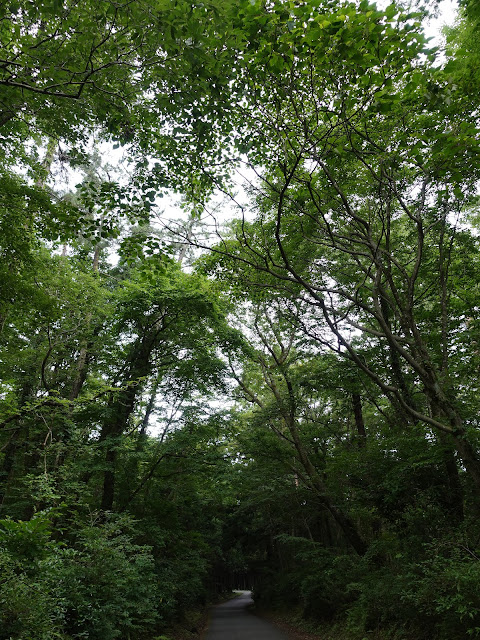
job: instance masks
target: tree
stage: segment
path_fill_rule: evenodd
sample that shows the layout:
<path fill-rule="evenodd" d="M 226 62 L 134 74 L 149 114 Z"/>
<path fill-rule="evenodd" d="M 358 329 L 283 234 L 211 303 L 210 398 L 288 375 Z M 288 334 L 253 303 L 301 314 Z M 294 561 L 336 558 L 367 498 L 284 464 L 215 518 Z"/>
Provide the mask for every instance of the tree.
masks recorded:
<path fill-rule="evenodd" d="M 155 379 L 156 392 L 175 395 L 175 388 L 185 380 L 187 393 L 192 394 L 196 390 L 208 393 L 209 388 L 221 384 L 223 364 L 215 352 L 218 348 L 232 347 L 237 339 L 225 323 L 218 300 L 205 282 L 198 277 L 183 274 L 176 263 L 159 261 L 154 257 L 143 262 L 141 270 L 125 283 L 118 302 L 119 314 L 116 330 L 124 338 L 124 343 L 120 348 L 120 364 L 114 377 L 114 385 L 101 421 L 99 443 L 105 450 L 106 465 L 101 506 L 102 510 L 111 510 L 113 505 L 115 476 L 114 469 L 118 440 L 128 427 L 130 418 L 146 382 L 151 378 Z"/>
<path fill-rule="evenodd" d="M 325 457 L 328 444 L 329 399 L 321 399 L 316 393 L 314 397 L 308 393 L 307 383 L 303 373 L 306 367 L 309 371 L 310 385 L 314 385 L 312 374 L 321 355 L 309 354 L 295 327 L 283 327 L 281 314 L 263 304 L 254 309 L 248 332 L 257 343 L 257 347 L 243 367 L 242 374 L 232 370 L 241 394 L 253 407 L 252 426 L 267 425 L 280 440 L 283 446 L 279 446 L 278 461 L 290 469 L 293 478 L 305 485 L 314 493 L 322 510 L 328 513 L 354 550 L 361 556 L 366 552 L 367 545 L 344 506 L 333 500 L 324 477 Z M 343 435 L 339 427 L 336 434 L 340 439 Z M 340 415 L 335 415 L 334 420 L 341 421 Z"/>
<path fill-rule="evenodd" d="M 269 13 L 258 51 L 245 57 L 242 68 L 251 99 L 247 109 L 239 102 L 236 112 L 249 127 L 249 142 L 239 134 L 238 148 L 246 154 L 246 163 L 258 173 L 255 222 L 239 224 L 227 241 L 213 249 L 260 286 L 276 287 L 287 295 L 303 297 L 311 306 L 311 317 L 302 325 L 306 334 L 353 361 L 402 412 L 406 423 L 420 422 L 451 440 L 479 493 L 480 489 L 480 463 L 470 431 L 476 425 L 474 414 L 465 409 L 463 389 L 454 382 L 457 341 L 463 337 L 468 309 L 457 296 L 456 252 L 468 251 L 476 265 L 476 239 L 458 227 L 463 212 L 474 200 L 474 186 L 478 176 L 476 115 L 465 108 L 461 124 L 449 103 L 448 72 L 429 67 L 435 56 L 425 48 L 416 14 L 403 14 L 393 5 L 383 13 L 363 2 L 359 12 L 353 5 L 325 6 L 325 14 L 307 5 L 289 11 L 276 4 Z M 389 354 L 390 370 L 379 371 L 356 346 L 359 333 Z"/>

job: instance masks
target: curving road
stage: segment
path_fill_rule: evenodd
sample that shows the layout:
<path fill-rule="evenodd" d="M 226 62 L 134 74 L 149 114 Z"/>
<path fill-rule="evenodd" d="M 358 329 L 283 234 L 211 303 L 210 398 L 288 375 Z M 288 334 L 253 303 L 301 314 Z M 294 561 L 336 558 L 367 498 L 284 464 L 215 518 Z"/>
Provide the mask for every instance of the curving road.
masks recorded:
<path fill-rule="evenodd" d="M 213 608 L 211 612 L 210 623 L 204 640 L 287 640 L 287 636 L 267 622 L 255 616 L 246 609 L 253 602 L 249 591 L 243 593 L 238 597 Z"/>

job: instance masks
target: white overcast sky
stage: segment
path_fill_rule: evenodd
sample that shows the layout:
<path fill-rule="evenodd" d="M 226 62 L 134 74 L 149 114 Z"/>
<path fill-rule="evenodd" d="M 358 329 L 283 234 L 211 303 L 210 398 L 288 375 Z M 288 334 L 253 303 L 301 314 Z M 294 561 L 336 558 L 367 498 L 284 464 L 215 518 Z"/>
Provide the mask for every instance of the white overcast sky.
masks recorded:
<path fill-rule="evenodd" d="M 427 36 L 435 38 L 435 45 L 442 43 L 442 35 L 441 31 L 442 27 L 446 25 L 451 26 L 455 20 L 456 11 L 458 7 L 458 2 L 454 0 L 444 0 L 440 3 L 439 10 L 440 10 L 438 18 L 430 21 L 430 23 L 426 25 L 425 30 Z"/>

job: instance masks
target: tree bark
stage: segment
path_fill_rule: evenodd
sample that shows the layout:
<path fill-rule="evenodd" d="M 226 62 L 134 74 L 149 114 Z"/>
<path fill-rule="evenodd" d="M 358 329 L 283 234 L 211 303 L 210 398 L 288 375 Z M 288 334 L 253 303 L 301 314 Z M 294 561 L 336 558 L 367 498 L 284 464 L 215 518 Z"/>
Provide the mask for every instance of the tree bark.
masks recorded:
<path fill-rule="evenodd" d="M 366 436 L 367 436 L 364 422 L 361 398 L 360 394 L 356 393 L 352 393 L 352 401 L 354 413 L 355 423 L 357 431 L 359 437 L 358 442 L 358 447 L 364 447 L 366 443 Z"/>

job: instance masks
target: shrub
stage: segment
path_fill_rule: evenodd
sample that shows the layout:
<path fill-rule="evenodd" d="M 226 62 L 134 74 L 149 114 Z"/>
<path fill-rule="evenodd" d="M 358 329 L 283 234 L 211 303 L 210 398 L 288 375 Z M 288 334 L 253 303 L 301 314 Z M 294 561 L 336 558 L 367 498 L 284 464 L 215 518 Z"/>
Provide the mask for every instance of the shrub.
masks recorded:
<path fill-rule="evenodd" d="M 427 635 L 445 640 L 463 639 L 469 636 L 476 637 L 480 634 L 480 559 L 474 551 L 465 546 L 452 543 L 443 543 L 427 546 L 428 557 L 416 567 L 411 567 L 409 589 L 402 594 L 403 602 L 411 604 L 417 608 L 419 628 L 428 629 Z"/>
<path fill-rule="evenodd" d="M 50 521 L 45 514 L 41 514 L 29 521 L 0 520 L 0 640 L 50 640 L 55 637 L 60 637 L 63 623 L 63 613 L 62 603 L 56 600 L 48 587 L 43 562 L 58 551 L 58 546 L 49 540 Z"/>
<path fill-rule="evenodd" d="M 57 600 L 65 603 L 65 625 L 67 633 L 74 639 L 87 638 L 91 640 L 111 640 L 151 628 L 158 619 L 154 562 L 149 547 L 139 546 L 132 541 L 132 522 L 128 517 L 118 516 L 102 524 L 85 526 L 78 531 L 74 545 L 61 551 L 58 558 L 51 564 L 49 572 L 50 586 Z"/>
<path fill-rule="evenodd" d="M 133 541 L 135 532 L 131 520 L 125 516 L 112 517 L 108 522 L 86 525 L 79 522 L 73 531 L 69 546 L 50 540 L 50 521 L 46 515 L 40 515 L 28 522 L 7 520 L 0 523 L 0 640 L 51 640 L 57 638 L 107 640 L 123 637 L 133 638 L 145 631 L 151 630 L 158 619 L 157 602 L 157 589 L 153 558 L 149 547 L 137 545 Z"/>

